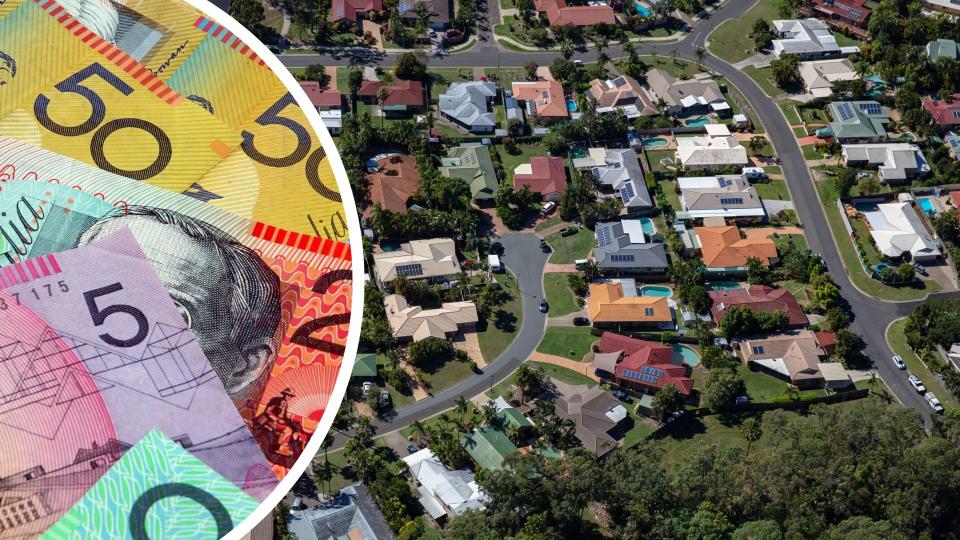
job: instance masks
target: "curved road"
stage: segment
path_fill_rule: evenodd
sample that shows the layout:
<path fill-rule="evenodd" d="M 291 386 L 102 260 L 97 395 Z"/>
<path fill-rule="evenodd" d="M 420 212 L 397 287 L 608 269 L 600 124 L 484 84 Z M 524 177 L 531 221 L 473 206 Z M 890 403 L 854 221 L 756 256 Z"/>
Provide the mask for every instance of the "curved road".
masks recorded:
<path fill-rule="evenodd" d="M 894 368 L 889 359 L 892 355 L 885 338 L 886 327 L 896 319 L 908 315 L 919 302 L 887 302 L 865 295 L 850 282 L 839 254 L 804 157 L 792 130 L 779 108 L 750 77 L 719 58 L 709 54 L 702 60 L 705 67 L 726 78 L 746 99 L 767 131 L 779 159 L 811 250 L 821 253 L 852 314 L 851 329 L 865 340 L 864 354 L 872 359 L 881 377 L 902 404 L 917 411 L 926 419 L 931 411 L 924 399 L 909 385 L 903 372 Z M 524 298 L 524 318 L 520 335 L 503 356 L 491 365 L 488 372 L 402 410 L 386 425 L 394 429 L 450 408 L 459 395 L 474 396 L 494 379 L 502 379 L 517 367 L 535 348 L 543 333 L 544 317 L 537 309 L 537 301 L 532 294 Z M 477 45 L 464 52 L 429 57 L 429 65 L 457 67 L 518 67 L 531 60 L 545 66 L 561 55 L 555 52 L 519 52 L 503 49 L 494 42 L 488 28 L 481 28 Z M 675 53 L 680 58 L 696 61 L 696 48 L 705 46 L 707 36 L 722 22 L 742 16 L 757 0 L 731 0 L 698 22 L 683 39 L 672 43 L 637 43 L 638 54 L 647 55 L 655 51 L 664 57 Z M 364 64 L 393 65 L 396 55 L 372 54 L 366 50 L 348 50 L 331 55 L 321 54 L 280 56 L 287 67 L 303 67 L 310 64 L 346 65 L 352 60 Z M 503 260 L 519 275 L 522 290 L 540 292 L 543 257 L 530 235 L 531 255 L 540 262 L 539 270 L 528 266 L 529 261 L 508 255 Z M 573 57 L 588 62 L 596 60 L 596 51 L 580 51 Z M 610 46 L 608 55 L 613 58 L 625 56 L 620 45 Z M 503 244 L 523 241 L 521 235 L 503 238 Z M 493 24 L 496 19 L 492 15 L 488 23 Z M 931 296 L 946 296 L 947 292 Z M 500 0 L 487 0 L 495 4 Z"/>

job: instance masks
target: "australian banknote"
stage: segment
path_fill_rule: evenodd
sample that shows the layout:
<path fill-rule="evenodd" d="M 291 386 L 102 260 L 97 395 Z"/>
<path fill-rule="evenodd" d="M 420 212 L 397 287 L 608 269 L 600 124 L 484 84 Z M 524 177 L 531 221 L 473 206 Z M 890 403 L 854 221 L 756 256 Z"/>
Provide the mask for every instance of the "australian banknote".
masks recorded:
<path fill-rule="evenodd" d="M 10 247 L 0 258 L 0 263 L 80 246 L 124 227 L 131 229 L 190 326 L 231 396 L 278 473 L 282 475 L 299 455 L 326 408 L 343 356 L 350 315 L 351 272 L 350 245 L 286 231 L 238 217 L 198 200 L 115 175 L 13 139 L 0 137 L 0 235 Z"/>
<path fill-rule="evenodd" d="M 255 498 L 263 498 L 276 486 L 277 478 L 187 324 L 129 229 L 123 228 L 76 249 L 45 255 L 4 267 L 0 273 L 0 411 L 0 515 L 15 512 L 30 500 L 33 512 L 24 512 L 5 536 L 31 536 L 43 531 L 84 494 L 123 452 L 153 429 L 158 429 L 231 482 Z"/>
<path fill-rule="evenodd" d="M 157 539 L 176 540 L 212 540 L 222 537 L 256 508 L 257 502 L 159 431 L 152 431 L 125 453 L 69 511 L 42 536 L 44 540 L 126 539 L 133 540 Z"/>

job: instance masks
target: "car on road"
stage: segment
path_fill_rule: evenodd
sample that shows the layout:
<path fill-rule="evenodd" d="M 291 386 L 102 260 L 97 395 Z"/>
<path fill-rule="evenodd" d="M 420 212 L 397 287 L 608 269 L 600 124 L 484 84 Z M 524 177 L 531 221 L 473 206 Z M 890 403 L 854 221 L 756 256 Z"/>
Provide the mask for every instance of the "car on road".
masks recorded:
<path fill-rule="evenodd" d="M 542 214 L 546 215 L 552 212 L 556 207 L 557 206 L 555 202 L 551 201 L 546 203 L 543 207 L 541 211 Z"/>
<path fill-rule="evenodd" d="M 547 313 L 549 308 L 549 306 L 546 300 L 545 299 L 541 299 L 539 305 L 539 310 L 543 313 Z"/>
<path fill-rule="evenodd" d="M 902 359 L 899 355 L 893 355 L 892 360 L 893 364 L 899 369 L 904 370 L 906 369 L 906 366 Z"/>
<path fill-rule="evenodd" d="M 944 409 L 938 398 L 931 392 L 925 392 L 924 397 L 930 406 L 934 411 L 938 413 L 943 413 Z"/>
<path fill-rule="evenodd" d="M 910 374 L 908 378 L 909 383 L 913 386 L 918 393 L 923 394 L 926 392 L 925 387 L 920 379 L 916 375 Z"/>
<path fill-rule="evenodd" d="M 409 454 L 413 454 L 420 450 L 419 449 L 416 445 L 412 444 L 409 444 L 406 449 L 408 453 Z"/>
<path fill-rule="evenodd" d="M 504 253 L 504 249 L 501 243 L 495 241 L 490 244 L 489 248 L 489 252 L 493 254 L 501 255 Z"/>
<path fill-rule="evenodd" d="M 572 319 L 572 323 L 576 326 L 589 326 L 590 324 L 590 320 L 586 317 L 579 316 Z"/>

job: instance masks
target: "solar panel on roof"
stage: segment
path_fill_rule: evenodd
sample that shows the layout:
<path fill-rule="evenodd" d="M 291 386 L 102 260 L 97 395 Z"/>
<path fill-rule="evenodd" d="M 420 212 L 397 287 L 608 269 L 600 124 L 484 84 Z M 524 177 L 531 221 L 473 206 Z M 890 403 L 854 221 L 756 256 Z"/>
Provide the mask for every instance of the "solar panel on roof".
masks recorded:
<path fill-rule="evenodd" d="M 612 241 L 612 234 L 610 229 L 606 227 L 598 230 L 597 234 L 599 246 L 603 247 L 609 245 Z"/>
<path fill-rule="evenodd" d="M 664 372 L 663 370 L 645 366 L 641 368 L 642 372 L 655 377 L 659 377 L 663 376 Z"/>
<path fill-rule="evenodd" d="M 724 187 L 728 187 L 732 185 L 732 181 L 730 179 L 724 178 L 720 178 L 719 181 L 719 185 L 722 189 Z"/>
<path fill-rule="evenodd" d="M 868 114 L 876 115 L 882 113 L 881 105 L 878 103 L 864 103 L 860 105 L 861 110 L 866 112 Z"/>
<path fill-rule="evenodd" d="M 855 115 L 853 109 L 849 103 L 842 103 L 837 107 L 837 111 L 840 116 L 842 120 L 848 120 L 852 119 Z"/>
<path fill-rule="evenodd" d="M 396 275 L 406 277 L 413 277 L 423 275 L 423 269 L 421 263 L 415 263 L 411 264 L 398 265 L 396 268 Z"/>
<path fill-rule="evenodd" d="M 626 182 L 620 191 L 621 198 L 624 203 L 625 204 L 635 196 L 634 188 L 632 182 Z"/>

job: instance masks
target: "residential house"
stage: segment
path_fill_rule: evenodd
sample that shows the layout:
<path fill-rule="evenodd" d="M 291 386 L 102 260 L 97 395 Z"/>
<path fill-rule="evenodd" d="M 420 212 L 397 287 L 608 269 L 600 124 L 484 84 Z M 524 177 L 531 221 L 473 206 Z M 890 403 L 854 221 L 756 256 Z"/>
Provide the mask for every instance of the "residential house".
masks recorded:
<path fill-rule="evenodd" d="M 423 112 L 426 104 L 423 84 L 419 81 L 399 80 L 393 85 L 389 85 L 382 81 L 374 81 L 364 80 L 358 91 L 358 96 L 363 102 L 378 105 L 383 114 L 387 117 L 409 115 Z M 386 94 L 382 104 L 379 99 L 381 88 Z"/>
<path fill-rule="evenodd" d="M 662 99 L 666 106 L 665 114 L 678 117 L 698 113 L 714 112 L 720 114 L 729 114 L 731 110 L 719 85 L 708 74 L 697 74 L 690 79 L 678 80 L 665 71 L 657 68 L 648 71 L 646 77 L 653 104 Z"/>
<path fill-rule="evenodd" d="M 390 286 L 396 278 L 402 276 L 408 279 L 425 279 L 432 283 L 448 282 L 462 271 L 456 255 L 456 247 L 454 241 L 448 238 L 436 238 L 424 240 L 415 240 L 401 244 L 396 251 L 373 253 L 374 265 L 378 281 L 386 286 Z"/>
<path fill-rule="evenodd" d="M 799 72 L 806 92 L 817 98 L 825 98 L 833 95 L 833 86 L 834 82 L 856 80 L 858 76 L 851 62 L 847 58 L 800 62 Z"/>
<path fill-rule="evenodd" d="M 715 217 L 755 221 L 765 219 L 766 211 L 756 190 L 743 175 L 723 175 L 721 176 L 691 177 L 678 178 L 677 185 L 681 191 L 680 200 L 683 211 L 676 214 L 679 219 L 701 219 Z"/>
<path fill-rule="evenodd" d="M 438 31 L 441 31 L 447 28 L 451 20 L 451 0 L 399 0 L 397 8 L 404 23 L 409 26 L 415 26 L 419 21 L 419 9 L 418 4 L 424 4 L 428 9 L 429 17 L 427 22 L 430 29 Z"/>
<path fill-rule="evenodd" d="M 528 119 L 534 117 L 550 122 L 569 118 L 569 113 L 562 85 L 558 81 L 548 80 L 538 81 L 514 81 L 511 86 L 513 96 L 516 100 L 525 102 L 525 108 Z"/>
<path fill-rule="evenodd" d="M 492 471 L 505 469 L 507 456 L 520 452 L 504 433 L 490 427 L 476 427 L 471 434 L 464 436 L 460 442 L 477 467 Z"/>
<path fill-rule="evenodd" d="M 354 366 L 351 375 L 351 381 L 368 381 L 376 378 L 378 373 L 377 358 L 377 353 L 358 353 L 355 358 Z"/>
<path fill-rule="evenodd" d="M 368 172 L 367 177 L 371 205 L 366 208 L 364 216 L 369 218 L 373 210 L 373 205 L 378 204 L 383 209 L 402 214 L 407 212 L 410 204 L 410 200 L 417 190 L 420 182 L 420 176 L 413 156 L 405 154 L 393 154 L 376 160 L 376 170 Z"/>
<path fill-rule="evenodd" d="M 853 381 L 842 362 L 820 362 L 817 366 L 824 380 L 824 387 L 831 390 L 837 390 L 849 387 Z"/>
<path fill-rule="evenodd" d="M 674 385 L 682 396 L 689 398 L 693 392 L 694 380 L 689 377 L 690 367 L 681 362 L 673 362 L 676 355 L 673 347 L 649 341 L 641 340 L 605 331 L 598 343 L 592 366 L 596 373 L 605 379 L 611 379 L 618 384 L 648 394 L 654 394 L 669 385 Z"/>
<path fill-rule="evenodd" d="M 905 258 L 917 262 L 931 261 L 941 256 L 942 252 L 937 242 L 928 231 L 912 205 L 907 202 L 878 204 L 875 211 L 863 212 L 870 226 L 870 233 L 879 252 L 884 256 L 894 259 Z"/>
<path fill-rule="evenodd" d="M 330 20 L 335 23 L 340 22 L 347 22 L 357 24 L 371 11 L 379 11 L 383 10 L 383 5 L 382 0 L 333 0 L 330 9 Z"/>
<path fill-rule="evenodd" d="M 631 212 L 641 212 L 653 210 L 653 200 L 647 189 L 643 171 L 635 151 L 631 149 L 620 149 L 590 148 L 586 157 L 572 159 L 573 167 L 580 170 L 588 170 L 601 185 L 608 190 L 612 190 L 621 201 L 626 209 Z"/>
<path fill-rule="evenodd" d="M 775 243 L 769 238 L 743 238 L 738 227 L 731 225 L 715 227 L 697 227 L 693 229 L 697 244 L 693 248 L 699 248 L 705 267 L 706 272 L 716 274 L 742 274 L 746 272 L 749 258 L 757 258 L 764 266 L 768 266 L 779 257 Z"/>
<path fill-rule="evenodd" d="M 518 128 L 522 128 L 526 123 L 523 106 L 522 108 L 518 101 L 513 95 L 512 89 L 503 89 L 504 94 L 503 98 L 507 124 L 509 127 L 511 123 L 516 123 Z"/>
<path fill-rule="evenodd" d="M 946 13 L 952 15 L 960 15 L 960 1 L 956 0 L 921 0 L 923 7 L 930 8 L 935 11 Z"/>
<path fill-rule="evenodd" d="M 814 14 L 822 19 L 829 25 L 835 28 L 847 31 L 863 37 L 867 35 L 865 28 L 872 11 L 865 4 L 867 0 L 811 0 L 810 9 Z"/>
<path fill-rule="evenodd" d="M 925 176 L 930 173 L 931 169 L 918 145 L 909 143 L 881 143 L 877 144 L 847 144 L 842 146 L 842 158 L 847 167 L 877 167 L 879 177 L 888 184 L 893 185 L 902 184 L 911 179 Z"/>
<path fill-rule="evenodd" d="M 340 93 L 335 90 L 325 90 L 320 87 L 320 83 L 315 81 L 304 81 L 299 84 L 307 94 L 312 104 L 318 112 L 327 130 L 333 135 L 339 135 L 342 127 L 342 119 L 343 97 Z"/>
<path fill-rule="evenodd" d="M 496 417 L 499 427 L 509 433 L 512 430 L 516 430 L 519 438 L 525 440 L 535 435 L 536 427 L 517 407 L 508 407 L 498 411 Z"/>
<path fill-rule="evenodd" d="M 569 6 L 564 0 L 534 0 L 534 7 L 536 11 L 544 13 L 551 26 L 571 25 L 578 26 L 590 26 L 598 24 L 616 24 L 616 18 L 612 7 L 606 4 L 598 2 L 592 2 L 588 5 Z"/>
<path fill-rule="evenodd" d="M 653 242 L 643 230 L 643 223 L 639 220 L 623 220 L 615 222 L 599 223 L 594 227 L 599 246 L 593 249 L 593 255 L 601 273 L 609 275 L 637 275 L 652 278 L 663 278 L 666 274 L 669 264 L 663 242 Z"/>
<path fill-rule="evenodd" d="M 774 56 L 779 59 L 783 54 L 793 54 L 799 56 L 801 60 L 852 54 L 860 51 L 858 46 L 841 47 L 826 23 L 814 18 L 807 18 L 798 20 L 774 20 L 773 25 L 779 38 L 772 41 Z"/>
<path fill-rule="evenodd" d="M 447 156 L 441 159 L 440 173 L 447 177 L 463 179 L 469 186 L 472 198 L 479 206 L 488 206 L 493 204 L 497 188 L 499 184 L 489 149 L 484 145 L 477 143 L 466 143 L 457 147 L 449 148 Z"/>
<path fill-rule="evenodd" d="M 555 402 L 555 412 L 559 417 L 574 421 L 576 437 L 586 449 L 601 457 L 615 448 L 621 435 L 621 422 L 629 416 L 626 408 L 610 393 L 598 385 L 568 398 L 558 398 Z"/>
<path fill-rule="evenodd" d="M 956 129 L 960 124 L 960 93 L 956 93 L 941 100 L 936 99 L 929 95 L 921 97 L 921 104 L 930 114 L 934 123 L 940 128 L 945 130 L 950 129 Z"/>
<path fill-rule="evenodd" d="M 620 283 L 605 282 L 589 284 L 589 295 L 587 299 L 587 314 L 594 326 L 609 328 L 613 327 L 630 328 L 638 327 L 671 330 L 675 328 L 674 315 L 666 297 L 644 296 L 636 296 L 628 297 L 624 296 L 623 287 Z"/>
<path fill-rule="evenodd" d="M 460 82 L 451 84 L 445 93 L 439 96 L 439 108 L 441 115 L 469 131 L 475 133 L 492 133 L 497 126 L 492 104 L 497 94 L 497 89 L 495 83 L 487 81 L 472 81 L 470 82 Z"/>
<path fill-rule="evenodd" d="M 936 62 L 942 58 L 953 60 L 960 59 L 960 47 L 956 41 L 947 39 L 936 39 L 927 43 L 926 48 L 926 52 L 931 62 Z"/>
<path fill-rule="evenodd" d="M 676 137 L 677 150 L 675 156 L 677 162 L 685 169 L 713 169 L 731 167 L 742 167 L 750 164 L 746 149 L 730 132 L 725 124 L 709 124 L 704 127 L 707 131 L 706 136 Z"/>
<path fill-rule="evenodd" d="M 753 311 L 771 313 L 778 311 L 784 311 L 788 317 L 788 327 L 805 327 L 808 323 L 808 319 L 794 296 L 786 288 L 776 288 L 760 285 L 751 285 L 747 288 L 709 291 L 709 295 L 712 301 L 711 314 L 715 322 L 719 324 L 730 308 L 737 306 L 746 306 Z"/>
<path fill-rule="evenodd" d="M 473 472 L 466 470 L 449 470 L 428 447 L 403 458 L 411 477 L 415 481 L 417 490 L 420 496 L 418 500 L 427 513 L 435 522 L 443 519 L 456 517 L 469 510 L 482 511 L 488 498 L 476 482 Z"/>
<path fill-rule="evenodd" d="M 815 334 L 818 343 L 827 355 L 831 355 L 834 353 L 836 344 L 836 332 L 829 330 L 820 330 L 815 332 Z"/>
<path fill-rule="evenodd" d="M 519 190 L 526 186 L 532 191 L 541 195 L 542 200 L 558 202 L 567 185 L 566 167 L 562 158 L 554 157 L 535 156 L 530 158 L 530 163 L 517 166 L 514 171 L 513 180 L 515 188 Z"/>
<path fill-rule="evenodd" d="M 828 111 L 833 119 L 825 135 L 832 135 L 839 143 L 857 143 L 880 142 L 887 138 L 885 124 L 890 122 L 889 109 L 874 101 L 844 101 L 842 102 L 833 102 L 828 105 Z M 822 130 L 818 130 L 818 135 L 821 135 Z"/>
<path fill-rule="evenodd" d="M 402 295 L 392 294 L 384 297 L 384 306 L 389 324 L 395 339 L 400 342 L 411 341 L 420 341 L 427 338 L 448 339 L 457 334 L 466 331 L 472 331 L 479 319 L 475 304 L 469 301 L 445 302 L 438 308 L 425 310 L 419 306 L 410 306 Z"/>
<path fill-rule="evenodd" d="M 287 520 L 289 532 L 301 540 L 392 540 L 394 536 L 382 513 L 364 484 L 358 483 L 342 488 L 337 496 L 316 506 L 305 509 L 292 509 Z"/>
<path fill-rule="evenodd" d="M 826 358 L 826 354 L 820 347 L 813 332 L 805 330 L 781 334 L 744 339 L 739 342 L 740 352 L 746 364 L 753 364 L 776 376 L 787 380 L 799 388 L 814 388 L 824 386 L 825 380 L 820 368 L 821 360 Z"/>
<path fill-rule="evenodd" d="M 645 88 L 634 78 L 626 75 L 622 75 L 614 79 L 603 80 L 595 79 L 591 81 L 590 88 L 583 93 L 585 97 L 596 102 L 596 112 L 601 114 L 608 113 L 618 110 L 624 113 L 627 118 L 636 118 L 640 116 L 651 116 L 659 113 L 653 104 L 653 99 Z"/>

